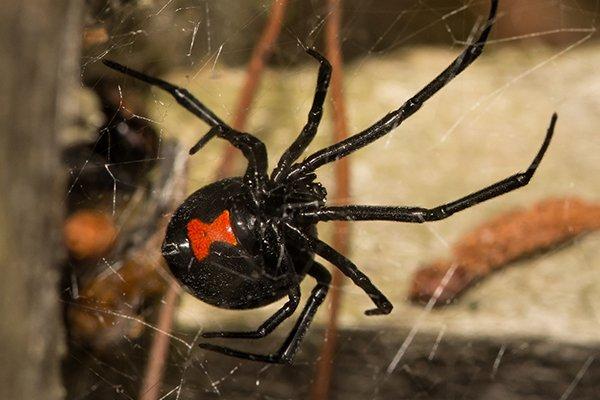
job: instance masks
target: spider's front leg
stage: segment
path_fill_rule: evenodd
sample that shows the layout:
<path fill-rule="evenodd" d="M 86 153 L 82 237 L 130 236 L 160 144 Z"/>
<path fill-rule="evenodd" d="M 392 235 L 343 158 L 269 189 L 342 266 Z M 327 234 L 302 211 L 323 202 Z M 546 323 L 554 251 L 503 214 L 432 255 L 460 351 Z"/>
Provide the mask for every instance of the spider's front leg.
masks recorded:
<path fill-rule="evenodd" d="M 420 223 L 445 219 L 453 214 L 485 201 L 499 196 L 524 186 L 529 183 L 541 161 L 549 145 L 553 135 L 558 115 L 554 113 L 541 147 L 526 171 L 517 173 L 511 176 L 473 193 L 467 195 L 459 199 L 433 208 L 413 207 L 375 206 L 356 205 L 325 207 L 318 210 L 298 213 L 298 219 L 308 223 L 315 223 L 321 221 L 344 220 L 359 221 L 357 220 L 370 221 L 380 220 L 415 223 Z"/>
<path fill-rule="evenodd" d="M 294 180 L 315 170 L 323 165 L 340 159 L 386 135 L 395 129 L 404 121 L 418 111 L 424 103 L 463 71 L 480 56 L 486 43 L 496 16 L 498 5 L 498 0 L 491 0 L 491 8 L 485 25 L 479 37 L 468 46 L 450 65 L 428 84 L 396 110 L 389 113 L 371 126 L 361 132 L 316 152 L 309 156 L 303 161 L 292 166 L 285 177 L 289 180 Z"/>

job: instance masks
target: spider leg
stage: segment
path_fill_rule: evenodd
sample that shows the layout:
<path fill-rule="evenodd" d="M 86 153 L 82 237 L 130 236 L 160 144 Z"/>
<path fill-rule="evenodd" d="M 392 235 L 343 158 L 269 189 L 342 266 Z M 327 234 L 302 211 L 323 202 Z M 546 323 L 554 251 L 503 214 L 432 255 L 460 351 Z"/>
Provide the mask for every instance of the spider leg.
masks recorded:
<path fill-rule="evenodd" d="M 227 140 L 236 147 L 240 149 L 249 162 L 251 169 L 266 177 L 267 165 L 267 155 L 265 146 L 259 139 L 248 133 L 241 133 L 234 130 L 217 116 L 198 100 L 187 90 L 171 84 L 161 79 L 149 76 L 110 60 L 103 60 L 104 64 L 117 71 L 130 76 L 154 86 L 161 88 L 171 94 L 179 104 L 211 126 L 209 132 L 202 137 L 190 150 L 190 154 L 194 154 L 216 135 Z"/>
<path fill-rule="evenodd" d="M 201 343 L 199 346 L 204 349 L 217 352 L 226 355 L 248 360 L 270 363 L 290 363 L 298 349 L 299 345 L 307 331 L 318 308 L 325 299 L 331 280 L 331 276 L 327 270 L 323 266 L 315 261 L 307 273 L 317 280 L 317 284 L 313 289 L 309 298 L 301 314 L 290 333 L 278 351 L 273 354 L 265 355 L 245 352 L 221 346 L 205 343 Z"/>
<path fill-rule="evenodd" d="M 211 128 L 209 132 L 205 135 L 190 149 L 189 153 L 194 154 L 204 146 L 212 137 L 216 136 L 227 141 L 240 150 L 248 162 L 248 166 L 244 176 L 244 181 L 251 189 L 254 195 L 264 193 L 266 182 L 268 178 L 267 170 L 268 166 L 268 157 L 265 144 L 259 139 L 248 133 L 236 131 L 226 126 L 218 125 Z"/>
<path fill-rule="evenodd" d="M 383 293 L 381 293 L 364 273 L 362 273 L 354 263 L 331 247 L 327 244 L 318 239 L 305 234 L 300 230 L 290 224 L 286 224 L 286 232 L 292 240 L 298 243 L 302 243 L 309 249 L 317 254 L 337 267 L 341 272 L 352 280 L 354 284 L 361 288 L 371 299 L 376 306 L 376 308 L 364 311 L 366 315 L 375 315 L 388 314 L 392 311 L 393 306 Z"/>
<path fill-rule="evenodd" d="M 409 207 L 363 206 L 350 205 L 352 206 L 324 207 L 318 210 L 304 213 L 299 212 L 298 218 L 304 222 L 312 222 L 336 220 L 383 220 L 405 222 L 419 223 L 444 219 L 457 212 L 524 186 L 529 183 L 543 157 L 551 141 L 558 115 L 553 114 L 544 142 L 531 164 L 525 172 L 518 173 L 478 191 L 451 202 L 433 208 Z"/>
<path fill-rule="evenodd" d="M 289 300 L 278 310 L 254 331 L 240 332 L 223 331 L 213 332 L 208 332 L 201 334 L 205 338 L 212 338 L 216 337 L 225 338 L 243 338 L 254 339 L 261 338 L 266 336 L 279 326 L 282 322 L 293 314 L 297 308 L 301 297 L 300 287 L 294 266 L 290 259 L 285 247 L 285 243 L 282 236 L 278 230 L 274 229 L 274 233 L 279 250 L 277 256 L 280 261 L 279 265 L 285 266 L 287 270 L 287 274 L 290 278 L 291 287 L 288 294 Z"/>
<path fill-rule="evenodd" d="M 300 163 L 294 164 L 287 175 L 287 179 L 295 179 L 318 168 L 323 165 L 342 158 L 384 136 L 396 128 L 405 120 L 419 110 L 424 103 L 453 79 L 479 57 L 483 50 L 493 24 L 498 5 L 498 0 L 492 0 L 490 12 L 485 27 L 477 40 L 473 42 L 442 72 L 432 81 L 396 110 L 389 113 L 370 127 L 348 138 L 314 153 Z"/>
<path fill-rule="evenodd" d="M 272 174 L 272 180 L 278 182 L 285 178 L 291 164 L 304 152 L 315 136 L 323 114 L 323 106 L 330 81 L 332 68 L 328 60 L 322 55 L 314 49 L 310 48 L 305 51 L 317 60 L 320 64 L 315 92 L 312 106 L 309 113 L 307 122 L 297 138 L 283 154 Z"/>
<path fill-rule="evenodd" d="M 279 326 L 282 322 L 293 314 L 297 308 L 300 300 L 300 288 L 296 285 L 291 290 L 288 301 L 278 310 L 254 331 L 241 332 L 229 331 L 206 332 L 202 334 L 202 337 L 207 338 L 240 338 L 255 339 L 262 338 L 268 335 Z"/>
<path fill-rule="evenodd" d="M 110 60 L 103 60 L 103 63 L 110 68 L 162 89 L 171 94 L 179 104 L 211 126 L 221 126 L 228 127 L 228 125 L 218 117 L 202 103 L 198 100 L 187 90 L 171 84 L 158 78 L 152 77 L 132 69 Z"/>

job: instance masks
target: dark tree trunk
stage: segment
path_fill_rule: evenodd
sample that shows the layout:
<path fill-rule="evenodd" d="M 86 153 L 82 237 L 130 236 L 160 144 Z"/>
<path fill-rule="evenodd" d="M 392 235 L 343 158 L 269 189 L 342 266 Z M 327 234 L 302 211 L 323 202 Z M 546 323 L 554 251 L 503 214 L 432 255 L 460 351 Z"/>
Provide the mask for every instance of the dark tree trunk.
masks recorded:
<path fill-rule="evenodd" d="M 65 92 L 77 82 L 80 33 L 80 2 L 75 0 L 22 0 L 3 2 L 0 12 L 0 209 L 0 399 L 54 400 L 64 397 L 60 376 L 60 363 L 64 350 L 64 334 L 58 292 L 59 272 L 56 267 L 62 255 L 60 233 L 64 181 L 60 164 L 59 132 L 65 127 L 67 110 L 73 106 Z"/>

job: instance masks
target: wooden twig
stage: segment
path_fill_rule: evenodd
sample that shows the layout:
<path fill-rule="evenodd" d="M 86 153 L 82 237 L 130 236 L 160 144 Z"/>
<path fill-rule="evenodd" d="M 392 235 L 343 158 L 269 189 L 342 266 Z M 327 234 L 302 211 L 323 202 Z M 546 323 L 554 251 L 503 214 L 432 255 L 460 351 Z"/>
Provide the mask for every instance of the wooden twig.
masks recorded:
<path fill-rule="evenodd" d="M 341 12 L 341 0 L 328 0 L 329 19 L 326 28 L 326 54 L 332 65 L 332 75 L 330 97 L 332 104 L 334 128 L 334 141 L 339 142 L 348 136 L 346 109 L 343 93 L 343 61 L 339 38 L 340 34 Z M 344 278 L 338 269 L 334 269 L 331 289 L 329 295 L 329 316 L 326 329 L 325 339 L 316 368 L 316 372 L 311 394 L 312 400 L 324 400 L 329 398 L 330 384 L 332 373 L 333 362 L 337 341 L 337 335 L 338 313 Z M 348 199 L 350 192 L 349 167 L 349 158 L 342 158 L 335 163 L 335 176 L 336 182 L 335 199 Z M 349 249 L 349 227 L 347 222 L 335 222 L 334 228 L 333 243 L 334 247 L 342 253 L 347 253 Z"/>
<path fill-rule="evenodd" d="M 255 97 L 258 86 L 260 82 L 266 61 L 272 52 L 273 46 L 279 35 L 285 10 L 289 0 L 276 0 L 271 7 L 268 22 L 258 42 L 254 48 L 247 69 L 245 82 L 238 99 L 232 127 L 241 132 L 245 127 L 252 103 Z M 228 146 L 222 156 L 221 163 L 217 169 L 217 180 L 232 174 L 233 162 L 237 150 L 232 146 Z"/>
<path fill-rule="evenodd" d="M 164 298 L 164 302 L 160 309 L 157 324 L 158 331 L 154 335 L 153 340 L 149 354 L 148 362 L 138 398 L 140 400 L 155 400 L 160 398 L 163 375 L 166 361 L 168 357 L 170 337 L 159 332 L 170 332 L 172 327 L 174 313 L 181 289 L 176 281 L 172 280 L 168 290 Z"/>
<path fill-rule="evenodd" d="M 181 291 L 180 285 L 171 278 L 169 283 L 169 287 L 164 297 L 163 303 L 160 308 L 157 323 L 157 329 L 153 336 L 153 339 L 148 356 L 148 359 L 138 398 L 141 400 L 156 400 L 160 398 L 165 366 L 169 351 L 170 336 L 167 334 L 171 332 L 175 310 Z M 174 193 L 173 200 L 178 203 L 184 197 L 187 180 L 187 163 L 175 163 L 176 182 L 174 182 L 171 189 Z M 163 239 L 167 224 L 167 220 L 165 219 L 163 226 L 153 238 L 158 240 L 151 241 L 152 249 L 158 249 Z M 160 255 L 160 262 L 164 264 L 164 261 Z"/>
<path fill-rule="evenodd" d="M 442 260 L 420 268 L 414 275 L 409 295 L 410 300 L 428 303 L 447 271 L 453 266 L 457 266 L 455 271 L 438 300 L 438 305 L 444 305 L 461 294 L 474 283 L 488 276 L 495 271 L 512 262 L 550 250 L 580 235 L 600 228 L 600 204 L 586 202 L 577 198 L 549 199 L 536 204 L 530 209 L 509 212 L 483 224 L 459 239 L 452 249 L 453 259 L 449 261 Z"/>

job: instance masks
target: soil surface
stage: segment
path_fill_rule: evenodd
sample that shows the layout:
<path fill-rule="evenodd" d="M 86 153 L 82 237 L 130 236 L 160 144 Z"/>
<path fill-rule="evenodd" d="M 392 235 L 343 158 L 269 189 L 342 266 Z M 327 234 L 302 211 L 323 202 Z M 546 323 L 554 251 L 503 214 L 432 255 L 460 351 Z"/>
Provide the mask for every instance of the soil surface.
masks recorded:
<path fill-rule="evenodd" d="M 330 399 L 364 400 L 369 399 L 474 399 L 497 400 L 598 399 L 600 375 L 599 347 L 588 347 L 548 341 L 514 338 L 501 342 L 490 339 L 469 339 L 447 336 L 417 335 L 393 371 L 388 374 L 387 369 L 408 335 L 407 331 L 386 330 L 378 331 L 345 331 L 340 332 Z M 323 336 L 323 331 L 313 330 L 304 343 L 292 366 L 284 366 L 242 361 L 203 351 L 195 345 L 190 353 L 182 346 L 173 346 L 162 391 L 164 395 L 174 390 L 166 399 L 175 399 L 177 391 L 181 386 L 180 399 L 305 399 L 309 397 L 316 359 Z M 147 343 L 130 343 L 103 357 L 96 358 L 80 349 L 66 359 L 66 385 L 70 399 L 102 400 L 112 398 L 136 398 L 147 353 Z M 277 337 L 262 341 L 260 346 L 252 345 L 245 348 L 254 351 L 273 349 L 283 338 Z M 239 339 L 228 343 L 237 348 L 244 348 L 244 342 Z"/>

